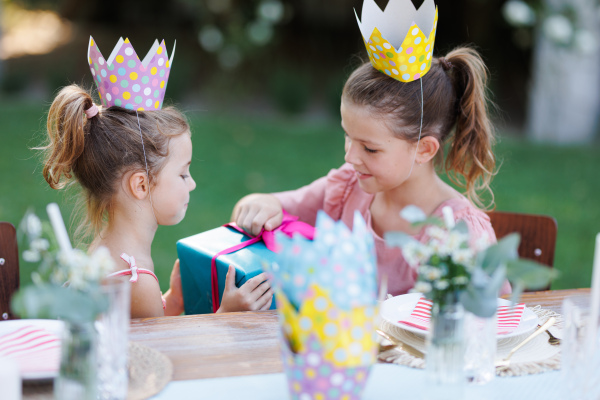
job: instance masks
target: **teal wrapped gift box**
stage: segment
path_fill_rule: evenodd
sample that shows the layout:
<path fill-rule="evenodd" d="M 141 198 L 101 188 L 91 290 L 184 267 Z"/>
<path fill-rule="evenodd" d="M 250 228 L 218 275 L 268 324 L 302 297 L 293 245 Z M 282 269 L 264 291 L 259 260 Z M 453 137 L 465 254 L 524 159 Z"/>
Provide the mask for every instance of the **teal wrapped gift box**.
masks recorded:
<path fill-rule="evenodd" d="M 185 313 L 189 315 L 209 313 L 213 312 L 211 281 L 211 261 L 213 256 L 219 252 L 251 239 L 250 237 L 241 233 L 230 227 L 220 227 L 177 241 L 177 249 L 180 265 Z M 218 280 L 219 299 L 222 298 L 228 266 L 232 264 L 236 269 L 236 286 L 239 287 L 248 280 L 262 272 L 262 261 L 270 262 L 274 260 L 275 253 L 268 249 L 263 242 L 259 241 L 235 252 L 218 256 L 216 264 Z M 274 299 L 270 309 L 276 308 Z"/>

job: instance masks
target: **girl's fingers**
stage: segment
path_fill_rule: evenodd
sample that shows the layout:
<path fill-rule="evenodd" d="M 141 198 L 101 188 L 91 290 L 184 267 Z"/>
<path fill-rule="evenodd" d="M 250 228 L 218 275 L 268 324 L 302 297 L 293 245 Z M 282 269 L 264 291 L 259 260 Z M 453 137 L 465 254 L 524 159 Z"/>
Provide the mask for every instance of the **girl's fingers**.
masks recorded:
<path fill-rule="evenodd" d="M 257 214 L 258 214 L 259 210 L 258 208 L 254 207 L 250 208 L 242 221 L 242 223 L 241 227 L 247 232 L 255 236 L 259 233 L 260 233 L 260 229 L 259 228 L 257 232 L 255 232 L 255 227 L 258 222 L 255 222 Z"/>
<path fill-rule="evenodd" d="M 264 272 L 248 280 L 244 285 L 249 292 L 259 291 L 261 295 L 265 291 L 271 286 L 267 279 L 268 279 L 267 274 Z M 259 295 L 257 298 L 261 296 Z"/>
<path fill-rule="evenodd" d="M 262 296 L 256 301 L 258 311 L 259 310 L 266 310 L 270 308 L 272 302 L 273 292 L 272 288 L 270 288 L 265 292 L 264 292 Z"/>
<path fill-rule="evenodd" d="M 264 226 L 267 231 L 271 231 L 276 228 L 280 226 L 282 222 L 283 214 L 282 212 L 277 212 L 276 214 L 266 218 L 266 222 L 265 222 Z"/>

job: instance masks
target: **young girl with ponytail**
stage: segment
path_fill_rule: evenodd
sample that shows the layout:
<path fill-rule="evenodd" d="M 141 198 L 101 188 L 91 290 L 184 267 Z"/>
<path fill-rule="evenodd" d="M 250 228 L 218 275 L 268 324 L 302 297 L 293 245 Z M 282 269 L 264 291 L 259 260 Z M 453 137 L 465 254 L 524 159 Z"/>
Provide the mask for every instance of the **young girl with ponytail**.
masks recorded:
<path fill-rule="evenodd" d="M 401 231 L 409 233 L 419 240 L 425 241 L 424 233 L 412 228 L 408 222 L 399 217 L 399 212 L 408 205 L 416 205 L 427 214 L 442 217 L 443 206 L 451 207 L 456 218 L 466 222 L 474 239 L 486 234 L 491 242 L 496 239 L 488 216 L 477 207 L 483 207 L 480 192 L 491 192 L 490 182 L 495 173 L 494 132 L 488 113 L 488 100 L 486 92 L 487 70 L 479 54 L 473 48 L 456 48 L 444 57 L 433 58 L 429 72 L 418 80 L 406 83 L 395 79 L 375 69 L 369 61 L 356 69 L 345 83 L 341 103 L 341 125 L 345 132 L 345 164 L 327 175 L 300 189 L 274 194 L 251 194 L 241 199 L 234 208 L 232 218 L 237 224 L 255 235 L 262 229 L 272 230 L 281 224 L 283 209 L 314 226 L 317 211 L 322 209 L 334 219 L 343 221 L 351 228 L 355 209 L 361 212 L 374 236 L 380 277 L 387 276 L 389 293 L 393 295 L 405 294 L 414 285 L 418 273 L 403 258 L 400 249 L 386 247 L 383 238 L 386 231 Z M 465 190 L 465 196 L 439 178 L 438 172 L 446 173 L 455 184 Z M 500 294 L 511 292 L 507 281 Z"/>
<path fill-rule="evenodd" d="M 110 274 L 131 281 L 131 318 L 138 318 L 182 314 L 183 302 L 178 260 L 174 265 L 170 279 L 170 288 L 162 297 L 151 254 L 151 245 L 158 226 L 178 224 L 184 217 L 189 203 L 190 193 L 196 186 L 189 169 L 192 158 L 192 146 L 190 129 L 186 118 L 173 107 L 148 111 L 113 106 L 101 107 L 95 105 L 90 94 L 75 84 L 62 89 L 54 100 L 49 111 L 47 124 L 48 142 L 45 147 L 44 178 L 53 189 L 59 189 L 74 180 L 81 185 L 85 217 L 78 229 L 78 233 L 93 237 L 90 252 L 99 246 L 107 247 L 120 270 Z M 236 311 L 269 307 L 272 294 L 263 274 L 248 282 L 239 289 L 233 287 L 223 301 L 223 311 Z"/>

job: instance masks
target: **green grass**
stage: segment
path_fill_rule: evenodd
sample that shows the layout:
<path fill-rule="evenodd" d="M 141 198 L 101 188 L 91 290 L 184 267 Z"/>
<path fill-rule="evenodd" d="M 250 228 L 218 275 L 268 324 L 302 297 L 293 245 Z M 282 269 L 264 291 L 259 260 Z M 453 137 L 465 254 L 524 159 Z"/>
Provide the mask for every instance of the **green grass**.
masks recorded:
<path fill-rule="evenodd" d="M 167 289 L 169 272 L 176 257 L 176 240 L 216 227 L 227 222 L 234 204 L 243 195 L 256 191 L 269 192 L 296 188 L 308 183 L 343 163 L 343 144 L 342 133 L 337 122 L 311 122 L 282 118 L 247 117 L 236 115 L 219 115 L 208 111 L 188 113 L 192 126 L 194 150 L 192 174 L 198 185 L 192 195 L 187 215 L 180 225 L 159 228 L 153 246 L 153 257 L 163 291 Z M 590 286 L 594 238 L 600 227 L 600 188 L 596 174 L 600 169 L 600 148 L 596 146 L 560 147 L 534 144 L 521 140 L 503 138 L 495 150 L 503 164 L 493 184 L 498 210 L 546 214 L 556 217 L 559 226 L 555 262 L 555 267 L 563 273 L 552 285 L 556 289 Z M 45 106 L 41 104 L 10 103 L 6 102 L 0 104 L 0 219 L 16 225 L 29 206 L 42 215 L 46 203 L 57 201 L 66 217 L 72 210 L 72 198 L 49 188 L 41 176 L 41 165 L 37 156 L 30 148 L 40 143 L 43 136 Z M 34 265 L 21 263 L 21 283 L 27 283 Z"/>

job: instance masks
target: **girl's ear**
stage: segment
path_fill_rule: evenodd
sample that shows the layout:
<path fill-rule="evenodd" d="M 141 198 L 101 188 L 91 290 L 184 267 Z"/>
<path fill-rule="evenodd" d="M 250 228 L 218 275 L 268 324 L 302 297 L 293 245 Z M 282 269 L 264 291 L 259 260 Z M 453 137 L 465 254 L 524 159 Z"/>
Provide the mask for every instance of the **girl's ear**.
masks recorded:
<path fill-rule="evenodd" d="M 128 188 L 130 192 L 136 199 L 143 200 L 148 196 L 149 192 L 149 188 L 147 176 L 145 172 L 136 172 L 131 175 L 128 180 Z"/>
<path fill-rule="evenodd" d="M 416 162 L 420 164 L 426 163 L 433 159 L 439 150 L 440 146 L 438 139 L 432 136 L 426 136 L 421 138 L 418 147 L 418 151 L 416 157 Z"/>

